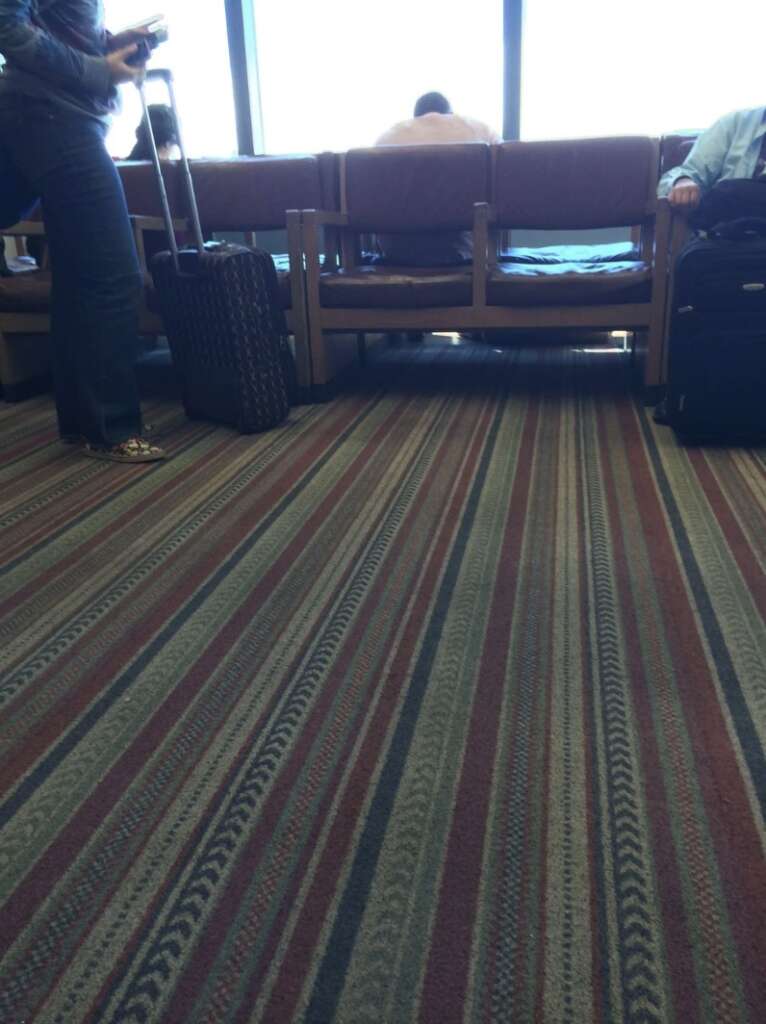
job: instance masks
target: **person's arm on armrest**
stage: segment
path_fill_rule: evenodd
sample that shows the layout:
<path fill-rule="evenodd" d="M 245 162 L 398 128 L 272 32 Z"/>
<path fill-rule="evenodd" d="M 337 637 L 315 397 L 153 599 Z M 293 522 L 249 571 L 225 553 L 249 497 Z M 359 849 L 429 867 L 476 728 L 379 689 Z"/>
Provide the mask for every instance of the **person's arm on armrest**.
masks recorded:
<path fill-rule="evenodd" d="M 699 203 L 701 197 L 702 191 L 699 185 L 691 177 L 683 176 L 676 179 L 667 196 L 669 203 L 674 209 L 685 210 L 690 210 L 695 208 Z"/>
<path fill-rule="evenodd" d="M 726 156 L 730 147 L 735 126 L 735 115 L 729 114 L 721 118 L 699 136 L 684 163 L 667 171 L 659 181 L 657 193 L 659 197 L 667 197 L 672 207 L 690 210 L 698 204 L 703 192 L 708 190 L 720 179 Z"/>
<path fill-rule="evenodd" d="M 113 84 L 139 79 L 144 69 L 125 64 L 125 59 L 135 52 L 135 44 L 118 49 L 106 56 L 91 56 L 61 41 L 34 24 L 32 20 L 32 0 L 0 0 L 0 51 L 18 67 L 52 83 L 81 90 L 89 95 L 105 97 Z"/>

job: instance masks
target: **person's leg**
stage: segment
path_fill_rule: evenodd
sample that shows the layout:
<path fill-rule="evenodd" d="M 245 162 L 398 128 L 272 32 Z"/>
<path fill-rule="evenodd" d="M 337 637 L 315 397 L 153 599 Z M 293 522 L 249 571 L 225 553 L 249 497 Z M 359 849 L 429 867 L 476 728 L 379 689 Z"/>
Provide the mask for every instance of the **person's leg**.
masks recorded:
<path fill-rule="evenodd" d="M 65 271 L 65 253 L 56 260 L 57 271 L 53 274 L 51 312 L 52 336 L 51 355 L 59 434 L 61 438 L 71 441 L 86 436 L 80 398 L 79 380 L 75 340 L 78 334 L 77 285 Z M 49 257 L 52 261 L 53 247 L 49 236 Z"/>
<path fill-rule="evenodd" d="M 23 219 L 38 199 L 31 191 L 30 187 L 17 171 L 10 152 L 4 140 L 13 129 L 12 122 L 0 115 L 0 229 L 10 227 Z M 5 249 L 5 240 L 0 236 L 0 277 L 13 276 L 6 263 Z"/>
<path fill-rule="evenodd" d="M 38 197 L 29 181 L 20 172 L 15 163 L 10 143 L 11 136 L 17 131 L 16 119 L 0 112 L 0 229 L 11 227 L 26 216 L 36 204 Z"/>
<path fill-rule="evenodd" d="M 113 161 L 104 148 L 102 126 L 96 121 L 37 106 L 28 117 L 20 139 L 12 146 L 15 163 L 42 197 L 53 275 L 52 327 L 59 420 L 62 433 L 81 432 L 93 446 L 111 446 L 141 434 L 140 409 L 134 369 L 138 330 L 138 304 L 141 279 L 121 183 Z"/>
<path fill-rule="evenodd" d="M 75 383 L 81 433 L 93 444 L 110 446 L 141 433 L 140 407 L 134 369 L 138 334 L 138 308 L 141 280 L 121 184 L 115 167 L 103 145 L 99 126 L 88 124 L 79 139 L 73 138 L 68 151 L 69 160 L 49 172 L 41 183 L 44 215 L 48 233 L 53 280 L 53 343 L 60 351 L 65 395 L 72 396 Z"/>

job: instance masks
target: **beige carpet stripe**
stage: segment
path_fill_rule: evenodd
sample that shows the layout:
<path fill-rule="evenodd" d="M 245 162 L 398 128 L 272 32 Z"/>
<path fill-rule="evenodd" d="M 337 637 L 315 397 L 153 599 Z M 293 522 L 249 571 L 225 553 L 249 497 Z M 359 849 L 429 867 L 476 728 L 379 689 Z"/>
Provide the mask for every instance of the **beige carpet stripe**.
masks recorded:
<path fill-rule="evenodd" d="M 408 444 L 413 453 L 417 453 L 423 439 L 416 431 Z M 347 560 L 352 561 L 359 556 L 359 552 L 352 548 L 348 549 L 344 547 L 337 546 L 337 551 L 343 551 Z M 381 498 L 385 499 L 386 495 L 381 495 L 373 492 L 370 498 L 369 504 L 371 511 L 376 507 L 376 503 L 380 508 Z M 322 593 L 323 588 L 317 580 L 316 591 Z M 359 521 L 363 522 L 367 521 L 365 515 L 359 517 Z M 442 437 L 449 433 L 444 429 L 441 434 Z M 322 545 L 317 545 L 318 550 L 322 550 Z M 425 427 L 429 426 L 427 418 L 425 422 Z M 450 427 L 448 422 L 445 427 Z"/>
<path fill-rule="evenodd" d="M 381 1017 L 393 1020 L 404 1004 L 403 994 L 420 988 L 425 932 L 440 878 L 433 870 L 439 859 L 431 855 L 445 843 L 456 782 L 463 763 L 459 753 L 464 747 L 468 722 L 465 707 L 470 706 L 489 610 L 482 593 L 491 583 L 500 559 L 499 542 L 504 532 L 524 424 L 524 408 L 510 401 L 504 412 L 485 487 L 477 511 L 476 523 L 463 561 L 455 599 L 451 605 L 433 667 L 432 683 L 426 691 L 418 730 L 413 741 L 413 753 L 397 795 L 369 901 L 359 929 L 357 968 L 348 978 L 339 1008 L 339 1019 L 373 1023 Z"/>

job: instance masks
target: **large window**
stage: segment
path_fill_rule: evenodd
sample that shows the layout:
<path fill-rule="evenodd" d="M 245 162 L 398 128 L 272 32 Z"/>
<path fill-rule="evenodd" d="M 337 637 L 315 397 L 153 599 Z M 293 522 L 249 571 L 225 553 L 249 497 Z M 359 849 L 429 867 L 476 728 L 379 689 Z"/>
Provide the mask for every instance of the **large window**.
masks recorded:
<path fill-rule="evenodd" d="M 237 151 L 236 129 L 229 59 L 224 0 L 207 0 L 203 3 L 177 0 L 105 0 L 106 25 L 113 33 L 161 11 L 167 16 L 171 38 L 156 51 L 150 66 L 170 67 L 174 74 L 186 144 L 191 156 L 227 156 Z M 121 90 L 123 103 L 121 113 L 116 116 L 108 140 L 109 151 L 116 157 L 125 157 L 135 143 L 135 130 L 141 118 L 141 104 L 134 86 L 123 86 Z M 149 102 L 167 102 L 167 94 L 161 83 L 150 83 L 147 93 Z"/>
<path fill-rule="evenodd" d="M 485 121 L 500 131 L 502 127 L 502 0 L 391 0 L 378 4 L 348 0 L 257 0 L 254 5 L 264 147 L 270 153 L 307 152 L 371 145 L 390 125 L 411 116 L 415 100 L 423 92 L 439 90 L 449 98 L 455 111 Z"/>
<path fill-rule="evenodd" d="M 521 138 L 534 139 L 628 134 L 658 135 L 684 129 L 701 130 L 729 110 L 759 106 L 766 102 L 766 83 L 764 79 L 764 41 L 766 37 L 766 4 L 759 0 L 729 0 L 724 4 L 669 3 L 665 0 L 642 0 L 641 4 L 618 0 L 528 0 L 524 5 L 521 122 Z"/>

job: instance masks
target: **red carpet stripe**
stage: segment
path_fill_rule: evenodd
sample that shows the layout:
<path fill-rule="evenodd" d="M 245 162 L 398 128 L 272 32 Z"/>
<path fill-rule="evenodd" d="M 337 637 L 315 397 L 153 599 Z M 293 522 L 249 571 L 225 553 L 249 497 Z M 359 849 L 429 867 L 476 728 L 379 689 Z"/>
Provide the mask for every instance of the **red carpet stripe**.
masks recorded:
<path fill-rule="evenodd" d="M 763 449 L 685 449 L 634 400 L 624 357 L 554 347 L 527 349 L 428 340 L 420 345 L 372 349 L 370 370 L 349 392 L 322 406 L 298 407 L 277 431 L 246 438 L 212 424 L 189 424 L 175 403 L 154 403 L 150 417 L 174 458 L 145 472 L 88 463 L 56 440 L 50 399 L 0 407 L 1 483 L 0 544 L 0 1019 L 55 1024 L 134 1024 L 138 1021 L 220 1024 L 437 1024 L 494 1022 L 759 1024 L 766 998 L 766 755 L 766 463 Z"/>

